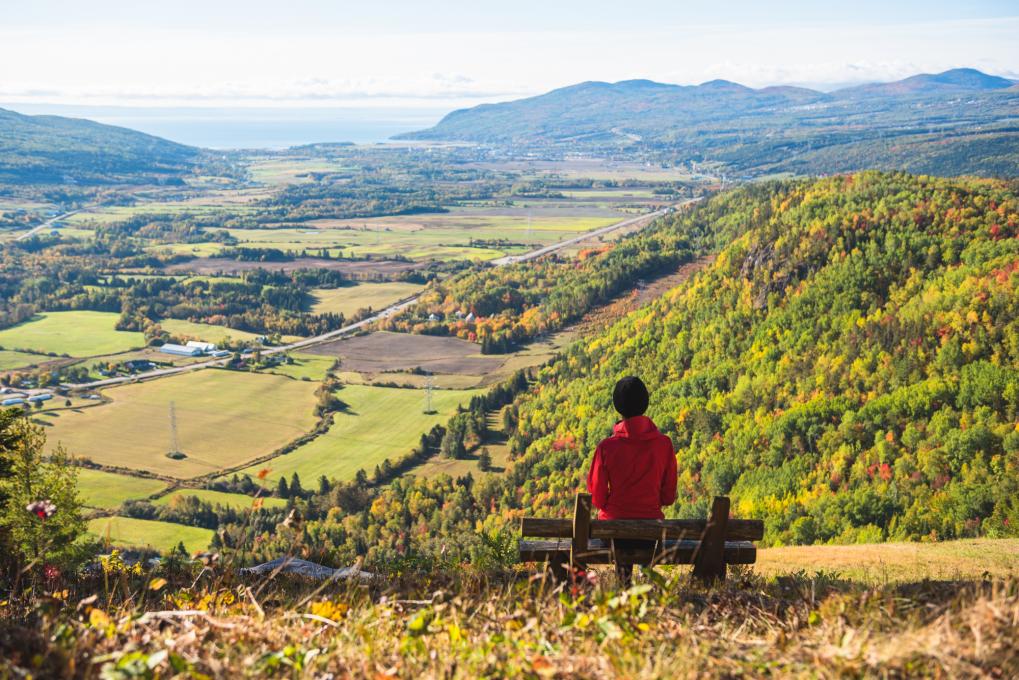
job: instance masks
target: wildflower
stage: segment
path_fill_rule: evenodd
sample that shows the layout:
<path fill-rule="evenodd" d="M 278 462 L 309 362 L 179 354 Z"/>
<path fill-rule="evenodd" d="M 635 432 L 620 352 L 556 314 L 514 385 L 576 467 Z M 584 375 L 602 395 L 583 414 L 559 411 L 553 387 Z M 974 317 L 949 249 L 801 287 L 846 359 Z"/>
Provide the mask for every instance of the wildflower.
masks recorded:
<path fill-rule="evenodd" d="M 28 504 L 26 507 L 27 511 L 35 515 L 41 519 L 46 519 L 53 516 L 56 511 L 56 506 L 48 499 L 38 500 Z"/>
<path fill-rule="evenodd" d="M 43 567 L 43 575 L 46 583 L 51 585 L 57 582 L 61 576 L 61 572 L 55 565 L 48 564 Z"/>

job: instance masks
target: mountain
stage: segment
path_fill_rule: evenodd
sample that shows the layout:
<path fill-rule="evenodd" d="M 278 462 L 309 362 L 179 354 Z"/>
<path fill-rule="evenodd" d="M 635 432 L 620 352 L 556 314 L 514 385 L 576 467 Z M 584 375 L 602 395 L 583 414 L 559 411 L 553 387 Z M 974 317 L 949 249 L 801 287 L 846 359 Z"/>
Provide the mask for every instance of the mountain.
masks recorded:
<path fill-rule="evenodd" d="M 936 74 L 918 74 L 896 82 L 869 84 L 845 89 L 835 92 L 838 97 L 921 95 L 939 93 L 956 94 L 1005 89 L 1016 86 L 1016 82 L 1005 78 L 989 75 L 972 68 L 959 68 Z"/>
<path fill-rule="evenodd" d="M 745 174 L 838 172 L 871 167 L 948 175 L 969 174 L 1000 176 L 1019 175 L 1019 87 L 1013 81 L 970 69 L 956 69 L 942 73 L 917 75 L 897 82 L 848 88 L 829 93 L 787 86 L 755 89 L 720 79 L 694 86 L 669 85 L 645 80 L 581 83 L 534 97 L 454 111 L 430 129 L 399 136 L 403 139 L 464 141 L 558 151 L 627 152 L 646 154 L 650 159 L 679 163 L 720 163 L 723 170 Z"/>
<path fill-rule="evenodd" d="M 197 149 L 124 128 L 106 125 L 87 120 L 54 116 L 28 116 L 0 108 L 0 182 L 19 183 L 55 183 L 102 184 L 117 182 L 138 183 L 179 181 L 179 177 L 201 154 Z"/>

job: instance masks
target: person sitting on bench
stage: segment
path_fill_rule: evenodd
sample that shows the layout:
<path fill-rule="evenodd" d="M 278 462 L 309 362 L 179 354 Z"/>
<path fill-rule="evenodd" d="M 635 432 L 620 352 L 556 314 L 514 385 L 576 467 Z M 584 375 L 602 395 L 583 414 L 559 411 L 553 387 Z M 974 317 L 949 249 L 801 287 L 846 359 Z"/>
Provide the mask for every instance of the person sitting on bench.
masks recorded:
<path fill-rule="evenodd" d="M 612 435 L 601 442 L 595 451 L 587 482 L 593 505 L 599 510 L 598 519 L 664 519 L 662 508 L 673 504 L 676 499 L 677 475 L 677 462 L 671 440 L 659 432 L 652 420 L 644 415 L 649 403 L 648 389 L 639 378 L 630 376 L 617 381 L 613 393 L 613 405 L 623 419 L 615 424 Z M 614 548 L 654 548 L 655 541 L 618 539 L 614 543 Z M 630 582 L 634 564 L 616 562 L 616 574 L 625 585 Z"/>

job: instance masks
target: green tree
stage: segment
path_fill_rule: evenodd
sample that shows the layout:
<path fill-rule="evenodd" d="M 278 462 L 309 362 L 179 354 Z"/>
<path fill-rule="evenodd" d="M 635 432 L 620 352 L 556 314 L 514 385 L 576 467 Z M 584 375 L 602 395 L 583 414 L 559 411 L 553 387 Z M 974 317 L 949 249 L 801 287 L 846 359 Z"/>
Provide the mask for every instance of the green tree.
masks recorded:
<path fill-rule="evenodd" d="M 64 567 L 73 566 L 88 556 L 91 547 L 81 540 L 87 528 L 81 514 L 82 505 L 77 493 L 77 472 L 63 448 L 59 446 L 48 458 L 44 455 L 45 435 L 42 427 L 22 418 L 17 418 L 5 424 L 3 441 L 10 447 L 2 452 L 9 465 L 7 476 L 0 481 L 0 495 L 4 500 L 0 518 L 0 523 L 18 560 L 32 568 L 50 564 Z"/>

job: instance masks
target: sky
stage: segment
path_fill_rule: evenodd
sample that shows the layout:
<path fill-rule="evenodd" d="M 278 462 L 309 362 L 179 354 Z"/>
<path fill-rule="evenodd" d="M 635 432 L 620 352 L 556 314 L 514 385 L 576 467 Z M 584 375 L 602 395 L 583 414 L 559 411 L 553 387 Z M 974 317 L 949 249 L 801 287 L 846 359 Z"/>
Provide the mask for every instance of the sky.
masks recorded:
<path fill-rule="evenodd" d="M 444 0 L 242 0 L 0 0 L 0 104 L 156 107 L 409 107 L 450 108 L 520 97 L 587 80 L 617 81 L 637 77 L 688 85 L 720 77 L 753 86 L 799 84 L 825 89 L 965 66 L 1019 79 L 1019 1 L 855 0 L 849 3 L 793 1 L 575 0 Z"/>

